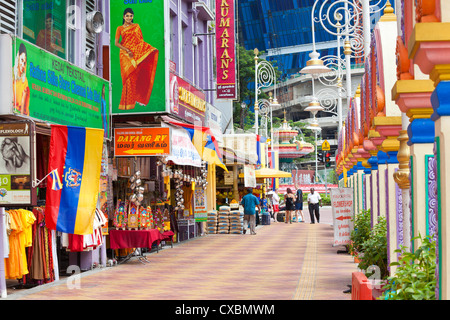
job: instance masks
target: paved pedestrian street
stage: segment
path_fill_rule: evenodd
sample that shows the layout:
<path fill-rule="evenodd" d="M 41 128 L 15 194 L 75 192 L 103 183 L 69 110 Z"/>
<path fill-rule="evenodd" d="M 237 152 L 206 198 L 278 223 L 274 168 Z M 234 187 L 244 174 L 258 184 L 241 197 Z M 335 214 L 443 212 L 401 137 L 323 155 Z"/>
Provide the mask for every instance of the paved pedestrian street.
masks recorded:
<path fill-rule="evenodd" d="M 158 252 L 147 254 L 148 263 L 141 262 L 137 257 L 116 266 L 94 270 L 82 273 L 80 278 L 67 278 L 54 283 L 10 294 L 7 299 L 28 300 L 118 300 L 122 299 L 145 300 L 350 300 L 352 295 L 343 292 L 351 282 L 351 274 L 357 267 L 350 255 L 336 253 L 344 247 L 332 247 L 333 233 L 330 208 L 322 208 L 322 223 L 310 224 L 308 219 L 303 223 L 284 224 L 279 222 L 257 227 L 257 235 L 212 234 L 192 239 L 173 246 L 167 245 Z"/>

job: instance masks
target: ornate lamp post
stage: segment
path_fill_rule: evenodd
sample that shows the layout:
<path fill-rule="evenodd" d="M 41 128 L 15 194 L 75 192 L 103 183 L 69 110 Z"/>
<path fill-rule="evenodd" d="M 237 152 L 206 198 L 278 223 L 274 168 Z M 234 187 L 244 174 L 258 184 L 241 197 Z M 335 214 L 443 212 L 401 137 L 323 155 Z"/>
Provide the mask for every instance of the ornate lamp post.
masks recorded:
<path fill-rule="evenodd" d="M 259 123 L 258 119 L 259 113 L 259 109 L 258 96 L 261 92 L 261 88 L 268 87 L 274 85 L 274 93 L 275 91 L 274 98 L 276 102 L 276 73 L 274 68 L 267 60 L 262 60 L 258 62 L 258 57 L 259 51 L 256 47 L 254 50 L 255 58 L 254 56 L 255 64 L 255 103 L 254 107 L 255 111 L 255 133 L 259 135 Z"/>

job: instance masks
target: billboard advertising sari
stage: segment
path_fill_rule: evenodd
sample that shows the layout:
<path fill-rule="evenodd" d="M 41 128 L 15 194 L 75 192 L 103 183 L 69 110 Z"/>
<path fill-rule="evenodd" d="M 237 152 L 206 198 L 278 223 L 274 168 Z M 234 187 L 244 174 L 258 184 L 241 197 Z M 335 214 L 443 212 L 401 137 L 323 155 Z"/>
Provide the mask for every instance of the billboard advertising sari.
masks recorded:
<path fill-rule="evenodd" d="M 110 133 L 109 82 L 82 69 L 56 56 L 51 54 L 28 42 L 18 38 L 12 39 L 8 36 L 2 36 L 0 40 L 0 46 L 11 46 L 12 52 L 12 68 L 5 68 L 4 75 L 8 71 L 12 72 L 12 108 L 13 113 L 56 124 L 104 129 L 104 137 L 108 138 Z M 6 59 L 6 55 L 0 54 L 1 59 Z"/>
<path fill-rule="evenodd" d="M 166 111 L 166 87 L 164 33 L 165 4 L 163 0 L 145 1 L 124 1 L 112 0 L 110 4 L 111 38 L 111 71 L 112 93 L 112 114 L 146 113 Z"/>

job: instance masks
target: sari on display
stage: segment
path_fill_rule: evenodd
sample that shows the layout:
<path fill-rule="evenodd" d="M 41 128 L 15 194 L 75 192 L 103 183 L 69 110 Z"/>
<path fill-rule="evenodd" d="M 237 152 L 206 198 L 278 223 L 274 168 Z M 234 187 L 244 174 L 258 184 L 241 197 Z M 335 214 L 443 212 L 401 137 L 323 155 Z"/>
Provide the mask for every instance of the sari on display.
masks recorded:
<path fill-rule="evenodd" d="M 116 33 L 116 39 L 122 38 L 121 45 L 133 52 L 133 59 L 131 59 L 125 50 L 120 50 L 120 61 L 122 81 L 123 86 L 121 100 L 119 105 L 119 109 L 124 110 L 134 109 L 136 102 L 146 106 L 149 102 L 154 82 L 159 51 L 144 41 L 141 29 L 138 24 L 133 24 L 129 26 L 118 26 Z"/>

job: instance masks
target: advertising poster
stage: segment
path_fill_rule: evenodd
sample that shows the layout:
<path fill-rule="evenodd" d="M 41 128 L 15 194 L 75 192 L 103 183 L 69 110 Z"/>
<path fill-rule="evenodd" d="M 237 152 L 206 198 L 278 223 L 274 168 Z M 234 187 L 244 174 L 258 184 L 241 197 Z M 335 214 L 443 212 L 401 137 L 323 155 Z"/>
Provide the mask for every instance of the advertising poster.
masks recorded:
<path fill-rule="evenodd" d="M 15 123 L 0 123 L 0 150 L 1 154 L 0 167 L 0 206 L 17 205 L 24 205 L 32 203 L 32 195 L 31 152 L 31 128 L 29 122 L 17 122 Z"/>
<path fill-rule="evenodd" d="M 207 220 L 206 191 L 204 188 L 200 187 L 196 187 L 195 189 L 194 200 L 194 217 L 196 222 L 206 222 Z"/>
<path fill-rule="evenodd" d="M 352 220 L 354 216 L 353 205 L 353 188 L 334 188 L 330 190 L 331 192 L 331 201 L 333 218 L 334 234 L 334 239 L 333 246 L 345 245 L 350 243 L 350 236 L 353 229 L 353 222 Z"/>
<path fill-rule="evenodd" d="M 165 0 L 139 1 L 110 0 L 111 48 L 111 72 L 112 94 L 112 114 L 146 113 L 166 111 L 166 87 L 164 33 L 165 17 Z"/>
<path fill-rule="evenodd" d="M 58 1 L 42 1 L 23 1 L 23 38 L 29 42 L 50 52 L 62 58 L 66 58 L 66 1 L 62 0 Z"/>
<path fill-rule="evenodd" d="M 171 114 L 177 115 L 191 123 L 201 123 L 202 125 L 206 125 L 205 121 L 206 103 L 206 97 L 204 92 L 199 90 L 189 83 L 175 74 L 170 72 L 170 77 L 169 92 L 170 98 L 169 102 Z"/>
<path fill-rule="evenodd" d="M 255 188 L 256 186 L 256 178 L 255 171 L 252 165 L 244 165 L 244 187 L 250 187 Z"/>
<path fill-rule="evenodd" d="M 234 0 L 216 0 L 216 10 L 215 14 L 216 18 L 216 53 L 217 89 L 217 99 L 237 99 L 237 93 L 236 52 L 235 29 L 235 13 Z"/>
<path fill-rule="evenodd" d="M 127 157 L 144 156 L 152 156 L 171 155 L 171 143 L 170 128 L 164 127 L 153 127 L 149 128 L 136 127 L 132 128 L 114 128 L 114 156 L 123 156 Z"/>
<path fill-rule="evenodd" d="M 105 129 L 105 137 L 109 136 L 109 120 L 110 116 L 109 105 L 109 82 L 85 71 L 71 64 L 66 61 L 44 51 L 28 42 L 15 38 L 13 45 L 13 112 L 23 115 L 61 125 L 78 126 L 101 129 Z"/>

